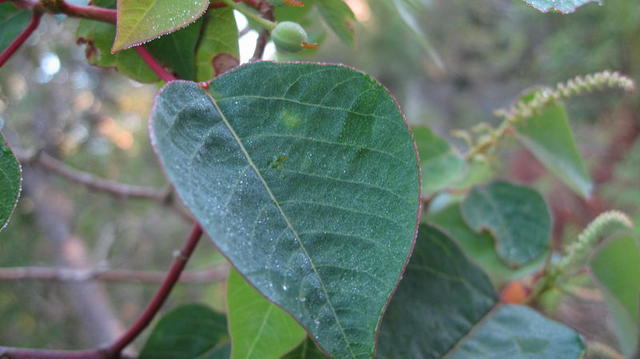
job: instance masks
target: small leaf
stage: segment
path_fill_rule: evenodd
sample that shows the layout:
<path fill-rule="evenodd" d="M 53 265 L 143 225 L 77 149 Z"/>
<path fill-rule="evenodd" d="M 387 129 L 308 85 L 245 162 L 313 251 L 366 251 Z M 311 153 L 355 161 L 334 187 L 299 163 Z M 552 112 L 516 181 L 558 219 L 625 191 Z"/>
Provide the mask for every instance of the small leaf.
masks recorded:
<path fill-rule="evenodd" d="M 527 264 L 539 257 L 548 249 L 551 232 L 551 215 L 544 199 L 538 192 L 527 187 L 515 185 L 505 182 L 495 182 L 485 186 L 475 187 L 462 203 L 461 209 L 463 217 L 468 225 L 477 232 L 488 230 L 495 238 L 498 256 L 509 265 L 516 268 Z"/>
<path fill-rule="evenodd" d="M 584 354 L 584 343 L 577 333 L 563 325 L 545 318 L 528 307 L 508 305 L 499 305 L 497 295 L 490 281 L 483 272 L 468 261 L 451 239 L 436 229 L 423 225 L 420 230 L 415 250 L 399 287 L 390 304 L 382 324 L 377 359 L 413 358 L 434 359 L 472 359 L 487 358 L 544 359 L 553 358 L 576 359 Z"/>
<path fill-rule="evenodd" d="M 507 266 L 505 262 L 497 255 L 495 241 L 489 233 L 475 233 L 465 222 L 461 214 L 459 204 L 455 204 L 428 216 L 426 220 L 433 225 L 451 237 L 455 239 L 469 257 L 486 271 L 503 279 L 518 279 L 530 274 L 541 267 L 545 260 L 547 252 L 544 253 L 535 260 L 528 264 L 520 268 L 515 269 Z"/>
<path fill-rule="evenodd" d="M 640 243 L 636 239 L 629 237 L 621 237 L 609 242 L 594 256 L 591 265 L 593 275 L 605 289 L 607 304 L 614 320 L 614 328 L 624 354 L 628 357 L 636 357 L 640 333 L 640 280 Z"/>
<path fill-rule="evenodd" d="M 16 205 L 21 191 L 21 168 L 19 163 L 10 149 L 5 142 L 1 134 L 0 136 L 0 231 L 5 228 Z"/>
<path fill-rule="evenodd" d="M 423 194 L 428 195 L 446 188 L 463 179 L 467 170 L 467 166 L 465 160 L 459 155 L 455 153 L 447 141 L 437 135 L 430 129 L 423 127 L 413 127 L 414 135 L 420 156 L 423 184 Z"/>
<path fill-rule="evenodd" d="M 203 26 L 198 48 L 196 54 L 197 81 L 207 81 L 231 68 L 238 65 L 239 52 L 238 37 L 238 31 L 232 8 L 225 7 L 224 8 L 210 9 L 203 18 Z"/>
<path fill-rule="evenodd" d="M 311 339 L 308 338 L 301 343 L 298 347 L 288 354 L 281 358 L 283 359 L 326 359 L 326 357 L 316 346 Z"/>
<path fill-rule="evenodd" d="M 5 2 L 5 3 L 0 4 L 0 51 L 2 51 L 9 46 L 14 39 L 27 27 L 31 17 L 31 13 L 17 8 L 14 4 Z"/>
<path fill-rule="evenodd" d="M 209 0 L 178 1 L 168 0 L 118 0 L 117 12 L 118 10 L 116 37 L 112 49 L 113 53 L 144 43 L 161 36 L 178 30 L 194 22 L 205 13 L 209 4 Z"/>
<path fill-rule="evenodd" d="M 573 12 L 579 7 L 588 3 L 594 2 L 602 5 L 602 0 L 524 0 L 526 3 L 540 11 L 545 12 L 554 10 L 559 11 L 566 14 Z"/>
<path fill-rule="evenodd" d="M 277 359 L 299 345 L 306 338 L 306 333 L 303 328 L 299 326 L 291 316 L 270 302 L 247 283 L 236 271 L 232 270 L 229 275 L 227 286 L 228 322 L 232 345 L 232 359 Z"/>
<path fill-rule="evenodd" d="M 540 113 L 516 125 L 516 135 L 519 140 L 533 155 L 577 193 L 586 198 L 590 196 L 593 188 L 592 182 L 577 148 L 564 106 L 560 101 L 548 106 Z M 534 92 L 522 97 L 525 102 L 533 98 Z"/>
<path fill-rule="evenodd" d="M 227 335 L 226 317 L 215 312 L 207 306 L 196 304 L 188 304 L 174 309 L 162 317 L 151 333 L 140 354 L 139 359 L 227 359 L 224 355 Z"/>
<path fill-rule="evenodd" d="M 321 14 L 326 22 L 339 38 L 350 46 L 354 46 L 354 28 L 355 16 L 347 4 L 342 0 L 324 0 L 316 2 Z"/>
<path fill-rule="evenodd" d="M 346 358 L 371 357 L 376 331 L 387 301 L 399 278 L 413 243 L 419 209 L 419 179 L 416 155 L 410 132 L 394 100 L 383 87 L 365 74 L 343 66 L 312 64 L 283 64 L 259 62 L 239 67 L 215 79 L 206 92 L 195 83 L 179 81 L 166 85 L 157 98 L 152 116 L 151 133 L 152 141 L 170 180 L 185 203 L 220 249 L 244 277 L 268 299 L 287 311 L 311 334 L 324 351 L 335 357 Z"/>

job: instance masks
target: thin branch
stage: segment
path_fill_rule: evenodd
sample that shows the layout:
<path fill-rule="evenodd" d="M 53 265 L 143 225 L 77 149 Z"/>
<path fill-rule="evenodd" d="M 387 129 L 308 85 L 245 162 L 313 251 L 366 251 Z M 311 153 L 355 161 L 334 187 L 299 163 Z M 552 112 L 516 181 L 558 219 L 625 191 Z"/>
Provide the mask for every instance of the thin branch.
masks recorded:
<path fill-rule="evenodd" d="M 167 272 L 157 271 L 143 271 L 112 269 L 95 269 L 85 270 L 66 268 L 44 267 L 6 267 L 0 269 L 0 281 L 27 280 L 38 280 L 54 282 L 82 282 L 96 280 L 114 282 L 138 282 L 155 283 L 162 282 Z M 228 266 L 220 266 L 214 268 L 198 271 L 188 272 L 184 272 L 180 278 L 180 283 L 209 283 L 225 279 L 228 273 Z"/>
<path fill-rule="evenodd" d="M 12 43 L 0 54 L 0 68 L 4 65 L 26 41 L 34 31 L 39 25 L 42 14 L 40 12 L 35 11 L 32 15 L 31 21 L 28 25 L 18 37 L 14 39 Z"/>
<path fill-rule="evenodd" d="M 117 20 L 117 11 L 113 9 L 104 8 L 95 6 L 82 6 L 69 3 L 61 0 L 61 5 L 59 9 L 60 12 L 68 16 L 95 20 L 105 22 L 111 23 L 115 24 Z"/>
<path fill-rule="evenodd" d="M 141 46 L 134 47 L 136 51 L 144 61 L 158 76 L 161 80 L 165 82 L 170 82 L 178 79 L 173 75 L 164 69 L 164 67 L 160 64 L 157 61 L 142 44 Z"/>
<path fill-rule="evenodd" d="M 13 348 L 7 347 L 0 347 L 0 358 L 5 359 L 109 359 L 108 355 L 103 351 L 98 349 L 82 351 L 62 350 L 34 349 Z"/>
<path fill-rule="evenodd" d="M 148 326 L 168 297 L 176 283 L 177 283 L 191 255 L 195 249 L 203 233 L 202 227 L 198 224 L 195 224 L 186 242 L 178 253 L 176 253 L 174 260 L 163 283 L 142 314 L 132 326 L 114 343 L 108 348 L 108 352 L 117 357 L 119 353 L 137 337 Z"/>
<path fill-rule="evenodd" d="M 269 39 L 270 35 L 270 29 L 264 28 L 260 33 L 258 38 L 256 42 L 255 50 L 250 62 L 253 62 L 261 60 L 264 54 L 264 51 Z M 263 1 L 260 7 L 260 13 L 261 17 L 270 21 L 274 21 L 273 6 L 269 2 Z"/>

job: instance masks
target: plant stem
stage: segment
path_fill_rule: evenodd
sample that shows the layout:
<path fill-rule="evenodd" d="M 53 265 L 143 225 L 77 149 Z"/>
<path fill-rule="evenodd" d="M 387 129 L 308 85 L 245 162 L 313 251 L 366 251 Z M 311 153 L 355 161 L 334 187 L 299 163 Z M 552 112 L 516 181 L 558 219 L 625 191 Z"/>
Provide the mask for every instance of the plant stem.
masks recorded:
<path fill-rule="evenodd" d="M 158 63 L 156 59 L 149 52 L 143 45 L 134 47 L 136 51 L 148 66 L 159 76 L 162 81 L 167 82 L 175 81 L 178 79 L 170 73 L 166 71 L 162 65 Z"/>
<path fill-rule="evenodd" d="M 24 43 L 39 25 L 42 14 L 38 11 L 34 11 L 30 22 L 26 28 L 23 31 L 0 55 L 0 67 L 2 67 L 8 60 Z"/>
<path fill-rule="evenodd" d="M 117 358 L 124 348 L 128 345 L 148 326 L 168 297 L 178 280 L 190 257 L 197 245 L 203 233 L 202 227 L 198 224 L 195 224 L 186 242 L 181 249 L 176 255 L 172 264 L 163 283 L 142 314 L 132 326 L 114 343 L 107 350 L 110 354 Z"/>
<path fill-rule="evenodd" d="M 60 11 L 69 16 L 90 19 L 105 22 L 111 23 L 115 24 L 117 20 L 117 11 L 113 9 L 104 8 L 95 6 L 82 6 L 69 3 L 63 1 L 61 2 Z"/>
<path fill-rule="evenodd" d="M 276 25 L 276 23 L 272 21 L 268 20 L 253 12 L 248 10 L 245 8 L 237 4 L 232 0 L 222 0 L 226 5 L 233 8 L 237 10 L 246 16 L 250 18 L 266 29 L 270 31 L 274 29 Z"/>

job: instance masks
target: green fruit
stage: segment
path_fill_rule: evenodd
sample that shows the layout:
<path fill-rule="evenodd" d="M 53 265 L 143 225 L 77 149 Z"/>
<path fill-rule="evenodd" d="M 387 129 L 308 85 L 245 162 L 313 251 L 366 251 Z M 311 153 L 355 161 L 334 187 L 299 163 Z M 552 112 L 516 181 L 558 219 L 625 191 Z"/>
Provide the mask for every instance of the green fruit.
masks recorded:
<path fill-rule="evenodd" d="M 308 38 L 307 34 L 303 27 L 297 23 L 288 21 L 284 21 L 277 24 L 277 25 L 271 33 L 272 39 L 278 50 L 289 52 L 297 52 L 303 50 L 303 42 L 307 42 Z"/>

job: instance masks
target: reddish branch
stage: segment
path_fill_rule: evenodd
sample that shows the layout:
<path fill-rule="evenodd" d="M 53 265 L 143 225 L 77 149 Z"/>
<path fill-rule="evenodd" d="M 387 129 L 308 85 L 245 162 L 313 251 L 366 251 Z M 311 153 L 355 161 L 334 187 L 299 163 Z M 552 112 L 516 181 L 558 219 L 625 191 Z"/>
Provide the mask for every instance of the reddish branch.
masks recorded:
<path fill-rule="evenodd" d="M 264 54 L 264 51 L 269 39 L 270 35 L 270 31 L 264 28 L 260 33 L 256 43 L 254 53 L 250 61 L 252 62 L 261 60 Z M 262 17 L 270 21 L 274 21 L 273 5 L 266 1 L 262 1 L 260 5 L 259 10 Z"/>
<path fill-rule="evenodd" d="M 159 76 L 162 81 L 167 82 L 175 81 L 176 77 L 164 69 L 164 67 L 159 63 L 157 61 L 142 44 L 141 46 L 134 47 L 136 51 L 149 67 Z"/>
<path fill-rule="evenodd" d="M 2 67 L 7 61 L 24 43 L 39 25 L 42 14 L 40 12 L 34 11 L 30 22 L 27 27 L 19 35 L 0 55 L 0 67 Z"/>

